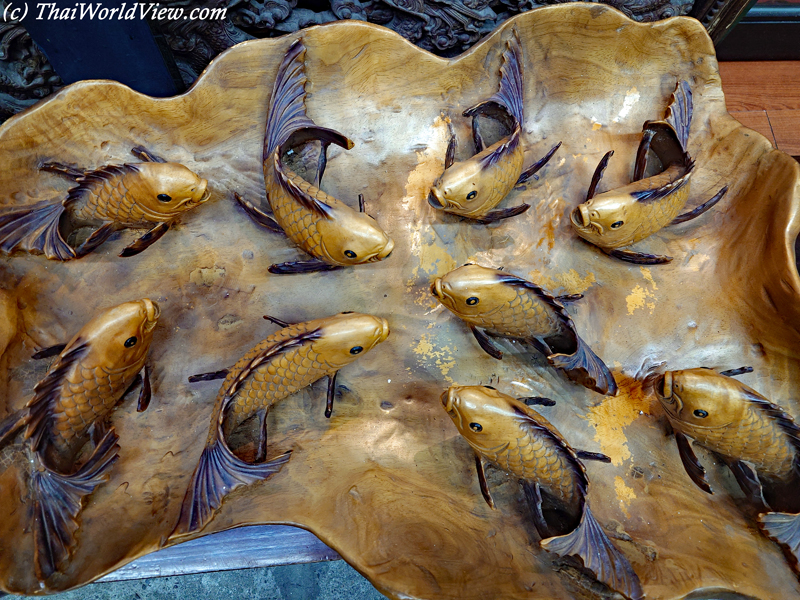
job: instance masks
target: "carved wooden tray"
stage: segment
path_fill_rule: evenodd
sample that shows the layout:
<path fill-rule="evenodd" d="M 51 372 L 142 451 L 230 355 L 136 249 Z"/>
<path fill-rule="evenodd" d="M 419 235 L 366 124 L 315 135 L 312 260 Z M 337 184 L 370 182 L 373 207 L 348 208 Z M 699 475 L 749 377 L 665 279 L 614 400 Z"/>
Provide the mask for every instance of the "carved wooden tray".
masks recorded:
<path fill-rule="evenodd" d="M 209 178 L 212 200 L 184 217 L 182 225 L 138 257 L 123 259 L 116 254 L 139 234 L 128 230 L 79 261 L 62 264 L 26 255 L 0 259 L 4 311 L 10 319 L 0 321 L 4 410 L 20 408 L 49 365 L 28 358 L 34 349 L 66 340 L 100 308 L 143 296 L 159 301 L 163 314 L 152 345 L 153 403 L 142 415 L 128 401 L 112 416 L 123 448 L 109 480 L 92 495 L 82 515 L 76 553 L 67 571 L 40 590 L 32 570 L 32 539 L 27 524 L 24 452 L 14 445 L 0 453 L 0 588 L 11 592 L 40 593 L 77 587 L 163 545 L 178 516 L 181 500 L 201 452 L 219 382 L 187 384 L 187 375 L 227 367 L 274 329 L 262 314 L 296 322 L 351 309 L 389 318 L 391 338 L 340 374 L 341 395 L 330 420 L 323 418 L 324 381 L 276 406 L 270 418 L 271 452 L 294 448 L 291 460 L 276 477 L 231 495 L 203 534 L 253 523 L 295 524 L 313 531 L 391 598 L 593 598 L 589 580 L 539 548 L 517 484 L 495 470 L 489 476 L 498 510 L 492 512 L 481 497 L 470 451 L 440 406 L 439 395 L 450 383 L 490 383 L 513 395 L 547 395 L 559 403 L 542 411 L 575 447 L 608 453 L 613 464 L 589 463 L 589 500 L 600 523 L 633 542 L 619 541 L 651 598 L 680 598 L 695 590 L 720 588 L 765 599 L 800 593 L 800 588 L 780 550 L 740 513 L 735 483 L 703 453 L 716 494 L 706 496 L 685 475 L 659 405 L 635 379 L 661 360 L 670 368 L 754 366 L 742 380 L 796 415 L 800 349 L 800 287 L 794 253 L 800 195 L 798 164 L 727 115 L 712 44 L 699 22 L 684 17 L 641 25 L 602 5 L 572 4 L 539 9 L 513 19 L 467 54 L 451 61 L 432 56 L 383 28 L 350 21 L 306 30 L 309 114 L 321 125 L 341 130 L 357 143 L 351 151 L 332 150 L 323 188 L 354 203 L 358 192 L 398 246 L 388 261 L 336 272 L 291 276 L 269 275 L 268 265 L 300 257 L 287 239 L 257 228 L 230 198 L 234 189 L 252 199 L 262 197 L 261 148 L 268 98 L 279 61 L 294 37 L 243 43 L 218 57 L 188 94 L 170 99 L 151 99 L 113 82 L 79 82 L 0 128 L 0 197 L 5 204 L 37 202 L 67 190 L 65 181 L 35 169 L 39 161 L 54 160 L 87 167 L 129 160 L 130 147 L 140 144 Z M 606 189 L 628 183 L 643 121 L 661 116 L 678 77 L 691 81 L 696 111 L 688 150 L 697 161 L 690 206 L 706 199 L 726 183 L 731 190 L 717 208 L 696 221 L 663 230 L 636 248 L 676 257 L 668 266 L 640 267 L 610 259 L 571 231 L 568 212 L 583 199 L 594 167 L 606 149 L 616 150 L 605 179 Z M 430 280 L 468 261 L 505 268 L 560 293 L 584 293 L 585 298 L 570 308 L 581 335 L 613 370 L 622 391 L 608 399 L 571 383 L 536 356 L 510 344 L 502 363 L 482 353 L 466 327 L 429 295 Z M 525 55 L 528 163 L 562 139 L 562 148 L 533 184 L 509 197 L 533 204 L 525 215 L 489 227 L 435 213 L 426 202 L 427 189 L 442 168 L 451 117 L 464 155 L 470 151 L 468 121 L 460 112 L 495 92 L 500 54 L 513 26 L 518 29 Z"/>

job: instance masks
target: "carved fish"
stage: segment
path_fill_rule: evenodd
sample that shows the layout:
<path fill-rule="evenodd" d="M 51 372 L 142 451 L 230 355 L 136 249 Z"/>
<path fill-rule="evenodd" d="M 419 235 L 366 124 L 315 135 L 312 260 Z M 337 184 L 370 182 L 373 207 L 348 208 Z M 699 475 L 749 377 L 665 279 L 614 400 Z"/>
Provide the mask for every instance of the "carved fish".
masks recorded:
<path fill-rule="evenodd" d="M 747 386 L 729 376 L 750 370 L 743 369 L 718 373 L 710 369 L 697 368 L 668 372 L 655 380 L 656 395 L 665 411 L 674 432 L 682 462 L 690 478 L 705 492 L 713 493 L 705 475 L 705 470 L 692 450 L 688 437 L 720 456 L 731 470 L 745 494 L 761 509 L 768 511 L 758 517 L 759 525 L 769 537 L 780 544 L 796 570 L 800 559 L 800 513 L 800 497 L 798 493 L 798 459 L 800 455 L 800 428 L 788 413 Z M 793 512 L 770 512 L 773 510 L 789 510 Z M 770 493 L 777 489 L 784 493 Z"/>
<path fill-rule="evenodd" d="M 605 365 L 577 334 L 573 321 L 564 308 L 561 302 L 576 300 L 582 296 L 569 296 L 555 297 L 533 283 L 501 270 L 492 269 L 469 263 L 433 281 L 431 292 L 444 306 L 467 323 L 482 349 L 495 358 L 502 359 L 502 352 L 484 332 L 527 341 L 545 355 L 552 366 L 563 369 L 569 378 L 601 394 L 616 395 L 617 386 L 613 376 Z"/>
<path fill-rule="evenodd" d="M 462 116 L 472 117 L 473 137 L 477 154 L 462 162 L 454 162 L 457 141 L 455 135 L 451 136 L 445 161 L 445 171 L 434 183 L 429 193 L 428 202 L 434 208 L 484 223 L 488 223 L 522 214 L 529 208 L 528 204 L 502 210 L 493 210 L 508 194 L 514 187 L 527 181 L 548 162 L 561 144 L 557 144 L 541 159 L 523 171 L 524 152 L 520 137 L 524 123 L 523 103 L 524 95 L 522 49 L 515 29 L 512 38 L 508 41 L 502 57 L 499 91 L 490 98 L 465 111 Z M 478 117 L 483 115 L 493 117 L 505 125 L 510 133 L 492 145 L 485 147 Z"/>
<path fill-rule="evenodd" d="M 176 537 L 202 529 L 221 505 L 225 496 L 238 487 L 263 480 L 275 473 L 289 460 L 291 451 L 265 462 L 267 441 L 266 424 L 267 414 L 274 404 L 328 375 L 328 395 L 325 415 L 330 418 L 334 398 L 336 374 L 342 368 L 367 352 L 389 336 L 389 325 L 384 319 L 359 313 L 342 313 L 331 317 L 291 325 L 269 317 L 284 328 L 268 337 L 245 354 L 231 369 L 192 377 L 191 381 L 226 377 L 216 400 L 206 445 L 184 499 L 178 523 L 171 535 Z M 247 419 L 256 414 L 261 418 L 261 435 L 258 445 L 258 456 L 255 463 L 247 463 L 235 456 L 228 446 L 227 440 L 232 432 Z"/>
<path fill-rule="evenodd" d="M 273 90 L 267 123 L 263 157 L 263 167 L 267 196 L 273 216 L 267 214 L 237 194 L 236 199 L 251 217 L 259 224 L 274 231 L 282 231 L 296 244 L 314 258 L 308 261 L 284 263 L 270 266 L 269 272 L 280 274 L 322 271 L 384 260 L 393 251 L 394 243 L 373 218 L 364 212 L 363 198 L 359 202 L 360 212 L 355 211 L 339 200 L 323 192 L 319 187 L 325 169 L 327 146 L 332 143 L 347 149 L 353 148 L 353 142 L 337 131 L 317 126 L 307 115 L 305 105 L 305 91 L 306 77 L 304 59 L 306 49 L 301 40 L 297 40 L 289 48 L 279 68 Z M 315 184 L 308 182 L 284 164 L 283 155 L 293 146 L 317 139 L 322 144 Z"/>
<path fill-rule="evenodd" d="M 31 206 L 0 209 L 0 251 L 7 253 L 19 249 L 34 253 L 42 253 L 49 259 L 64 261 L 84 256 L 94 250 L 116 231 L 127 228 L 149 228 L 146 233 L 123 250 L 120 256 L 125 257 L 136 255 L 162 237 L 181 214 L 196 207 L 208 199 L 207 182 L 181 164 L 166 162 L 138 146 L 131 152 L 146 162 L 133 164 L 109 165 L 92 171 L 83 171 L 58 163 L 44 163 L 40 169 L 58 173 L 74 180 L 77 184 L 62 201 L 44 201 Z M 73 229 L 88 227 L 97 227 L 76 249 L 62 237 L 61 229 L 68 225 Z"/>
<path fill-rule="evenodd" d="M 587 199 L 571 213 L 571 222 L 577 234 L 615 258 L 639 264 L 659 264 L 671 261 L 671 257 L 636 252 L 622 248 L 629 246 L 672 224 L 682 223 L 700 216 L 716 204 L 728 192 L 726 185 L 716 195 L 690 212 L 679 215 L 689 199 L 690 181 L 695 165 L 687 150 L 693 110 L 691 89 L 686 81 L 680 81 L 673 95 L 665 120 L 645 122 L 636 158 L 633 182 L 623 187 L 594 196 L 613 151 L 608 152 L 599 163 L 587 194 Z M 643 178 L 647 162 L 647 153 L 651 148 L 664 167 L 663 172 L 648 178 Z"/>
<path fill-rule="evenodd" d="M 538 413 L 521 402 L 488 386 L 453 386 L 443 393 L 440 400 L 459 432 L 474 450 L 481 492 L 490 507 L 495 508 L 484 472 L 484 459 L 519 479 L 531 508 L 535 524 L 542 538 L 541 546 L 561 556 L 574 555 L 582 559 L 584 566 L 592 571 L 598 579 L 629 598 L 638 599 L 643 597 L 639 579 L 626 558 L 610 541 L 594 517 L 585 500 L 588 483 L 586 472 L 580 458 L 609 462 L 608 457 L 597 453 L 574 451 L 552 424 Z"/>
<path fill-rule="evenodd" d="M 35 555 L 34 566 L 37 578 L 42 581 L 63 569 L 76 544 L 75 534 L 79 526 L 77 519 L 84 501 L 109 475 L 109 470 L 118 457 L 118 437 L 107 421 L 116 404 L 141 380 L 138 410 L 145 411 L 150 399 L 150 385 L 145 362 L 159 314 L 159 307 L 148 298 L 125 303 L 105 311 L 92 319 L 66 344 L 44 379 L 34 387 L 34 396 L 24 408 L 0 423 L 0 447 L 23 428 L 34 456 L 36 469 L 30 477 Z M 90 436 L 95 448 L 82 464 L 76 464 L 76 460 Z"/>

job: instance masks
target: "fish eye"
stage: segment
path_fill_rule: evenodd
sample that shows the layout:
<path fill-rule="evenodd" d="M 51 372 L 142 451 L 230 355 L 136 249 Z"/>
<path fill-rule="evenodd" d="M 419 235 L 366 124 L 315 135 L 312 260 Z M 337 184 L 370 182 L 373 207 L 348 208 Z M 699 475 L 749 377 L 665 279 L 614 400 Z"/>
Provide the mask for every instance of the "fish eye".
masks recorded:
<path fill-rule="evenodd" d="M 697 409 L 693 411 L 694 416 L 695 416 L 699 418 L 704 418 L 708 416 L 708 412 L 704 410 L 701 409 Z"/>
<path fill-rule="evenodd" d="M 357 257 L 357 254 L 351 250 L 345 250 L 344 253 L 345 256 L 349 258 L 353 259 Z"/>
<path fill-rule="evenodd" d="M 616 229 L 622 226 L 625 223 L 622 221 L 619 221 L 612 223 L 610 227 L 613 229 Z"/>
<path fill-rule="evenodd" d="M 352 355 L 356 355 L 362 352 L 363 351 L 363 347 L 359 346 L 355 346 L 349 350 Z"/>
<path fill-rule="evenodd" d="M 158 194 L 157 199 L 162 202 L 168 202 L 172 201 L 172 197 L 167 194 L 161 193 L 163 194 Z"/>
<path fill-rule="evenodd" d="M 495 390 L 496 392 L 496 388 L 494 388 L 494 387 L 487 385 L 482 386 L 488 389 Z"/>
<path fill-rule="evenodd" d="M 471 200 L 475 198 L 477 195 L 477 191 L 473 190 L 474 191 L 469 192 L 466 197 L 467 200 Z"/>
<path fill-rule="evenodd" d="M 469 424 L 470 429 L 475 432 L 481 432 L 483 428 L 481 424 L 473 422 Z"/>
<path fill-rule="evenodd" d="M 136 345 L 137 341 L 137 337 L 133 336 L 129 338 L 123 343 L 126 348 L 130 348 Z"/>
<path fill-rule="evenodd" d="M 477 305 L 480 301 L 478 297 L 469 297 L 466 301 L 466 305 L 472 306 Z"/>

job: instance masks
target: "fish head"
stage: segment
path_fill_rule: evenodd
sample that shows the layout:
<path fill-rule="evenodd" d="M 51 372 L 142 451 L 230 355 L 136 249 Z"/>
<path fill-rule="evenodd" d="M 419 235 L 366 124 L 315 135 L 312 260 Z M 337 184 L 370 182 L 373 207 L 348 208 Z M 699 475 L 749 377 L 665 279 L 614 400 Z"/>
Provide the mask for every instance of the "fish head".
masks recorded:
<path fill-rule="evenodd" d="M 483 166 L 479 160 L 470 159 L 465 161 L 455 163 L 445 170 L 441 176 L 434 182 L 429 193 L 428 202 L 434 208 L 458 215 L 469 216 L 477 216 L 481 215 L 485 206 L 494 202 L 495 190 L 495 183 L 494 178 Z"/>
<path fill-rule="evenodd" d="M 741 383 L 705 367 L 685 370 L 669 371 L 655 380 L 655 391 L 658 399 L 675 427 L 679 429 L 684 424 L 692 428 L 713 429 L 729 427 L 741 421 L 745 415 L 746 399 L 741 390 Z"/>
<path fill-rule="evenodd" d="M 88 344 L 89 349 L 83 364 L 89 368 L 99 367 L 108 373 L 130 370 L 134 373 L 141 369 L 150 346 L 154 330 L 160 315 L 160 309 L 154 301 L 146 298 L 140 300 L 127 302 L 108 309 L 97 315 L 84 325 L 62 352 L 62 356 L 77 344 Z"/>
<path fill-rule="evenodd" d="M 365 213 L 350 211 L 342 211 L 330 219 L 321 219 L 317 224 L 317 229 L 321 237 L 320 246 L 320 252 L 326 262 L 337 265 L 348 266 L 381 261 L 388 257 L 394 248 L 394 242 L 378 224 L 375 219 Z"/>
<path fill-rule="evenodd" d="M 521 403 L 517 400 L 489 386 L 452 386 L 441 395 L 442 405 L 460 433 L 472 447 L 480 452 L 494 452 L 521 436 L 519 428 L 519 419 Z"/>
<path fill-rule="evenodd" d="M 152 163 L 135 164 L 135 171 L 125 176 L 125 184 L 129 195 L 143 211 L 147 219 L 154 222 L 162 222 L 170 220 L 182 213 L 203 203 L 209 199 L 208 181 L 200 177 L 182 164 L 174 163 Z"/>
<path fill-rule="evenodd" d="M 454 270 L 439 278 L 435 279 L 431 287 L 431 293 L 447 308 L 459 317 L 468 321 L 488 316 L 492 314 L 513 300 L 517 293 L 513 287 L 505 284 L 501 280 L 502 272 L 497 270 L 474 264 L 468 264 Z"/>
<path fill-rule="evenodd" d="M 581 204 L 573 210 L 570 217 L 573 228 L 582 238 L 595 245 L 602 248 L 616 248 L 629 245 L 633 242 L 635 234 L 641 224 L 636 208 L 636 201 L 630 194 L 611 191 L 599 195 Z"/>
<path fill-rule="evenodd" d="M 366 314 L 351 312 L 345 312 L 322 320 L 321 328 L 321 337 L 313 343 L 313 348 L 327 365 L 338 369 L 354 361 L 380 343 L 386 340 L 390 332 L 388 322 L 382 318 Z"/>

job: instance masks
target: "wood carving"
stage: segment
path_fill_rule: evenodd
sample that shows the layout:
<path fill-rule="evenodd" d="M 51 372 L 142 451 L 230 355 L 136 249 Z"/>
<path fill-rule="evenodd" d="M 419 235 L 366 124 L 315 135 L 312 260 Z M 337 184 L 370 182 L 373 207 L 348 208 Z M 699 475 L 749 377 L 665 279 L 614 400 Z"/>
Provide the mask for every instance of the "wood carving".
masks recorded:
<path fill-rule="evenodd" d="M 187 376 L 226 367 L 274 331 L 264 313 L 297 323 L 345 311 L 385 316 L 393 333 L 372 354 L 347 366 L 330 420 L 319 406 L 327 386 L 322 380 L 280 401 L 268 415 L 269 448 L 292 456 L 270 479 L 234 489 L 198 536 L 251 523 L 292 523 L 313 531 L 391 598 L 532 600 L 596 597 L 597 582 L 571 562 L 541 548 L 517 480 L 490 466 L 485 474 L 498 510 L 487 507 L 474 474 L 474 455 L 442 408 L 440 394 L 449 385 L 491 384 L 514 396 L 549 396 L 557 405 L 536 408 L 575 447 L 603 452 L 612 462 L 585 461 L 592 515 L 635 570 L 646 597 L 677 600 L 698 589 L 722 589 L 765 600 L 798 596 L 800 584 L 781 550 L 741 508 L 741 491 L 728 470 L 695 448 L 714 496 L 690 484 L 658 398 L 641 383 L 659 362 L 667 369 L 753 365 L 740 379 L 796 419 L 800 361 L 800 283 L 793 249 L 800 225 L 800 165 L 727 115 L 711 41 L 698 22 L 683 17 L 645 26 L 601 5 L 565 4 L 520 15 L 464 56 L 449 61 L 419 50 L 392 32 L 366 23 L 340 23 L 304 30 L 307 112 L 319 124 L 348 134 L 355 146 L 346 151 L 331 145 L 322 189 L 333 197 L 369 196 L 369 210 L 396 243 L 391 258 L 359 267 L 287 277 L 268 273 L 269 264 L 297 260 L 297 247 L 259 227 L 231 199 L 236 191 L 257 206 L 266 206 L 262 157 L 269 101 L 279 66 L 297 36 L 244 43 L 219 56 L 189 93 L 170 99 L 150 99 L 111 81 L 75 84 L 0 127 L 0 202 L 28 206 L 67 192 L 70 184 L 37 169 L 47 159 L 91 168 L 124 162 L 132 146 L 143 145 L 210 179 L 210 199 L 200 210 L 186 212 L 174 232 L 134 259 L 119 258 L 113 250 L 136 239 L 128 229 L 80 260 L 59 262 L 28 254 L 0 258 L 3 289 L 13 289 L 28 332 L 44 346 L 43 331 L 62 331 L 61 342 L 105 307 L 148 296 L 162 308 L 151 346 L 153 404 L 144 414 L 127 401 L 112 416 L 122 449 L 107 482 L 95 489 L 80 515 L 80 538 L 66 566 L 40 586 L 34 571 L 34 538 L 28 526 L 30 468 L 24 444 L 10 443 L 0 451 L 0 547 L 0 587 L 14 593 L 58 591 L 79 586 L 167 543 L 206 443 L 217 385 L 187 383 Z M 696 163 L 687 211 L 728 184 L 727 196 L 699 220 L 659 230 L 647 239 L 648 251 L 676 258 L 656 268 L 613 260 L 580 238 L 569 223 L 598 161 L 608 149 L 634 157 L 644 123 L 666 108 L 679 80 L 691 83 L 695 113 L 687 150 Z M 446 115 L 461 113 L 498 91 L 498 66 L 514 27 L 520 36 L 526 80 L 524 150 L 528 165 L 562 139 L 541 183 L 519 194 L 529 211 L 489 226 L 440 214 L 426 203 L 429 189 L 441 172 L 450 135 Z M 466 335 L 465 326 L 430 294 L 431 283 L 467 262 L 501 268 L 562 296 L 584 294 L 584 300 L 564 306 L 581 337 L 609 368 L 620 391 L 606 397 L 576 384 L 515 341 L 497 340 L 505 359 L 494 360 Z M 21 410 L 47 372 L 47 361 L 30 361 L 31 349 L 15 341 L 5 351 L 6 413 Z M 629 183 L 632 161 L 610 162 L 604 178 L 609 190 Z M 241 441 L 258 439 L 256 419 L 242 425 Z M 460 140 L 471 135 L 468 120 L 451 123 Z M 113 526 L 126 514 L 126 528 Z"/>

